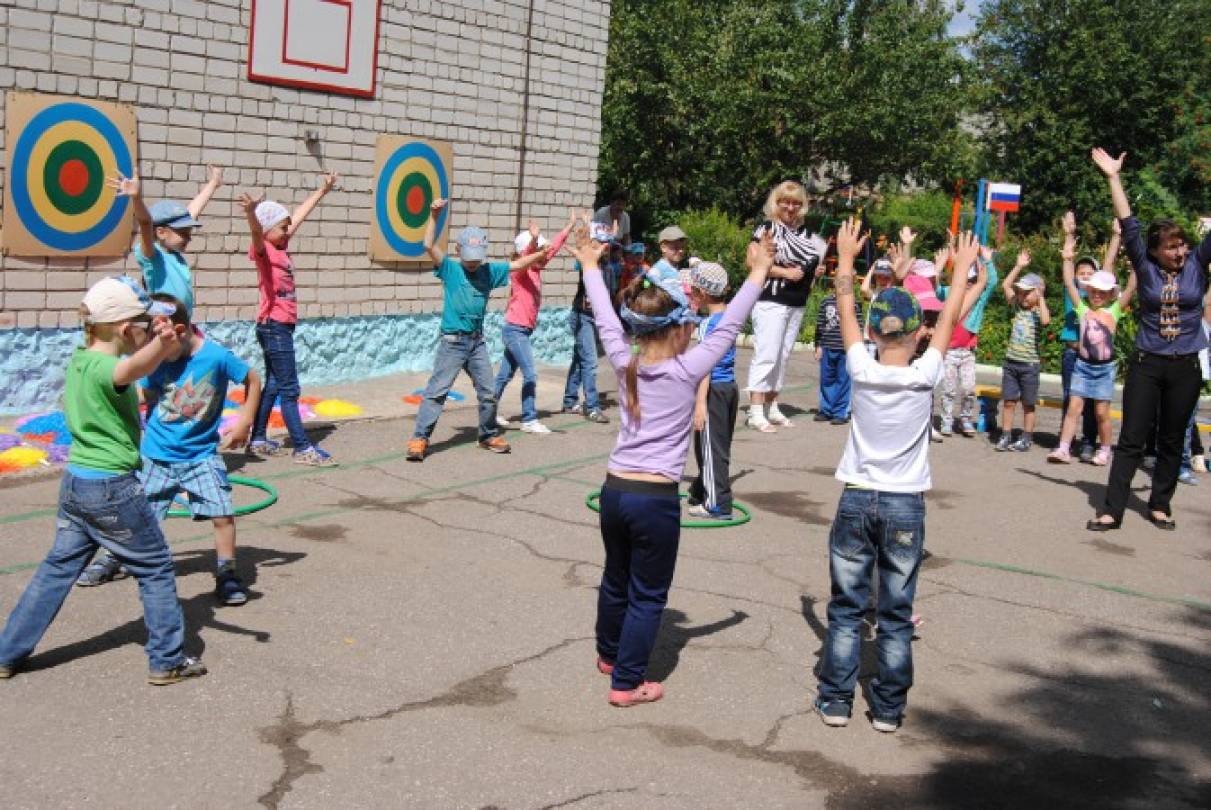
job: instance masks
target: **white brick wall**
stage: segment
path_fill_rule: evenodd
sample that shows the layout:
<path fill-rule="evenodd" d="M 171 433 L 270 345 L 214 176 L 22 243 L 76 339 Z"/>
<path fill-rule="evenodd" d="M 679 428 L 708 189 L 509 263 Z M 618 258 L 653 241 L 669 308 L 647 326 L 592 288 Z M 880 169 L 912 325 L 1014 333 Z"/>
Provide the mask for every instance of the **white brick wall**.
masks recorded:
<path fill-rule="evenodd" d="M 430 274 L 410 268 L 370 263 L 367 252 L 375 139 L 384 132 L 452 141 L 454 150 L 453 230 L 473 221 L 489 230 L 495 258 L 507 258 L 517 205 L 527 0 L 382 0 L 376 99 L 363 99 L 253 83 L 246 79 L 250 2 L 234 0 L 15 0 L 15 7 L 0 7 L 0 91 L 19 89 L 124 102 L 135 106 L 139 123 L 139 152 L 147 199 L 171 197 L 187 203 L 203 182 L 207 162 L 224 166 L 226 182 L 207 209 L 191 247 L 198 320 L 249 319 L 255 315 L 256 294 L 242 215 L 232 201 L 241 190 L 263 191 L 289 205 L 302 201 L 324 169 L 340 172 L 343 181 L 310 218 L 293 245 L 302 317 L 434 311 L 440 304 L 440 290 Z M 535 0 L 523 217 L 534 216 L 548 233 L 563 227 L 569 206 L 589 206 L 594 196 L 599 138 L 599 119 L 610 5 L 596 0 Z M 103 275 L 136 269 L 132 260 L 51 260 L 0 256 L 0 328 L 76 326 L 76 306 L 88 285 Z M 569 258 L 551 264 L 544 287 L 547 302 L 567 303 L 576 288 Z M 303 144 L 304 129 L 320 131 L 318 157 Z"/>

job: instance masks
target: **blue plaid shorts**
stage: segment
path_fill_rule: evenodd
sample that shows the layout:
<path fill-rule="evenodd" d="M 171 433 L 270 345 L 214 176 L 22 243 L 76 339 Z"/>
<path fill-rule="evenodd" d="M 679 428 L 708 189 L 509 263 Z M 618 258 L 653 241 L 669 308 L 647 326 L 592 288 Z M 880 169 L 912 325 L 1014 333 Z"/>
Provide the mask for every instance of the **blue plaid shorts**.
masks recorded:
<path fill-rule="evenodd" d="M 139 476 L 148 500 L 158 520 L 163 521 L 178 494 L 186 494 L 190 512 L 194 520 L 203 520 L 234 515 L 231 486 L 228 480 L 225 464 L 219 454 L 201 460 L 184 462 L 167 462 L 145 458 Z"/>

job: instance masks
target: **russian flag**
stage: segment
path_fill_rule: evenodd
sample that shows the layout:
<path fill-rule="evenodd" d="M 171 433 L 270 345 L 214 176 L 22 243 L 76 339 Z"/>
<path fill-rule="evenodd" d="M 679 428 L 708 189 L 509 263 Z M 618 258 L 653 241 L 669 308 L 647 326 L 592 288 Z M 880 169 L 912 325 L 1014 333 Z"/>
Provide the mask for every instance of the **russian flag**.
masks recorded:
<path fill-rule="evenodd" d="M 1021 186 L 1017 184 L 1001 183 L 989 183 L 987 210 L 993 211 L 1018 212 L 1021 194 Z"/>

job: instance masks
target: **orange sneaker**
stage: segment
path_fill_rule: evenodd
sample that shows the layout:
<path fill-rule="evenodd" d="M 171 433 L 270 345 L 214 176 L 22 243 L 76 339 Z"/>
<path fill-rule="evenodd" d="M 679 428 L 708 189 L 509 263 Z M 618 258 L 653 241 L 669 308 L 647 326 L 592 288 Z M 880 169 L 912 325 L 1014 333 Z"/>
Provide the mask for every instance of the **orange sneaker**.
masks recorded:
<path fill-rule="evenodd" d="M 480 448 L 499 454 L 509 453 L 512 449 L 507 440 L 500 436 L 495 436 L 479 442 Z"/>
<path fill-rule="evenodd" d="M 421 438 L 412 438 L 407 443 L 407 453 L 406 460 L 414 462 L 423 462 L 427 450 L 428 440 Z"/>
<path fill-rule="evenodd" d="M 610 690 L 609 697 L 609 703 L 616 707 L 625 708 L 647 703 L 655 702 L 661 699 L 663 695 L 662 683 L 645 681 L 637 688 L 630 690 Z"/>

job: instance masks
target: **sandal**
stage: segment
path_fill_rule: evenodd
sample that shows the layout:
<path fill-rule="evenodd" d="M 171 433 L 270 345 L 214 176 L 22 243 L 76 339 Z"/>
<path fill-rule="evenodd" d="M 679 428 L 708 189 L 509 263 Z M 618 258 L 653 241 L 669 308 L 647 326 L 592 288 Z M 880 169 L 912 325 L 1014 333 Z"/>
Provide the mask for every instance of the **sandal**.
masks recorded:
<path fill-rule="evenodd" d="M 1176 531 L 1176 522 L 1170 516 L 1158 517 L 1150 512 L 1149 519 L 1152 524 L 1159 529 L 1166 531 Z"/>
<path fill-rule="evenodd" d="M 777 428 L 762 416 L 758 417 L 750 415 L 746 421 L 746 425 L 750 428 L 765 433 L 777 433 Z"/>
<path fill-rule="evenodd" d="M 637 688 L 630 690 L 609 690 L 609 703 L 615 707 L 626 708 L 646 703 L 656 702 L 662 698 L 663 694 L 662 684 L 655 682 L 644 682 Z"/>

